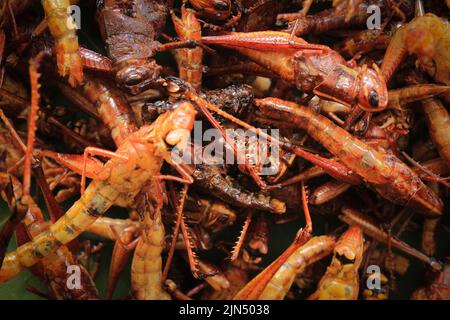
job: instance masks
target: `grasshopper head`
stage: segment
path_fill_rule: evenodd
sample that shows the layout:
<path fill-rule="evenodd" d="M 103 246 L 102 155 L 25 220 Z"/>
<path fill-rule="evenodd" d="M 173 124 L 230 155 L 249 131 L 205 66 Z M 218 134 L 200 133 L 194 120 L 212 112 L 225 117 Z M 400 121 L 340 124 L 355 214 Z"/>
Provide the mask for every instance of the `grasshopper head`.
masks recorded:
<path fill-rule="evenodd" d="M 365 65 L 361 69 L 359 76 L 359 86 L 358 101 L 359 105 L 363 110 L 371 112 L 376 111 L 380 111 L 386 108 L 388 103 L 388 93 L 386 84 L 377 65 L 375 63 L 372 70 Z"/>
<path fill-rule="evenodd" d="M 335 256 L 340 262 L 342 266 L 351 265 L 357 265 L 361 262 L 363 250 L 363 245 L 364 241 L 363 236 L 361 229 L 357 226 L 351 226 L 340 238 L 334 250 Z"/>
<path fill-rule="evenodd" d="M 126 88 L 128 92 L 134 95 L 139 93 L 149 88 L 156 80 L 159 76 L 161 71 L 161 66 L 157 65 L 155 61 L 151 60 L 134 60 L 135 63 L 128 62 L 125 66 L 121 67 L 116 73 L 116 81 L 119 86 Z"/>

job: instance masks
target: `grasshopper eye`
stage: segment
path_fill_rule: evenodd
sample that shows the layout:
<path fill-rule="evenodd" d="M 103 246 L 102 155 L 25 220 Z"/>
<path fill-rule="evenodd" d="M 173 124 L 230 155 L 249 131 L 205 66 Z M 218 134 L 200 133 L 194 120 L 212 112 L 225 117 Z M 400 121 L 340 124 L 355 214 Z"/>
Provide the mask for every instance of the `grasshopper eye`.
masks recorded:
<path fill-rule="evenodd" d="M 372 107 L 377 107 L 379 103 L 379 97 L 377 93 L 378 92 L 372 91 L 371 91 L 369 95 L 369 102 Z"/>
<path fill-rule="evenodd" d="M 125 85 L 130 86 L 136 85 L 143 81 L 143 79 L 141 75 L 139 74 L 130 74 L 126 80 L 125 81 Z"/>
<path fill-rule="evenodd" d="M 217 10 L 224 11 L 229 9 L 229 6 L 227 2 L 223 1 L 215 1 L 214 6 L 215 9 Z"/>

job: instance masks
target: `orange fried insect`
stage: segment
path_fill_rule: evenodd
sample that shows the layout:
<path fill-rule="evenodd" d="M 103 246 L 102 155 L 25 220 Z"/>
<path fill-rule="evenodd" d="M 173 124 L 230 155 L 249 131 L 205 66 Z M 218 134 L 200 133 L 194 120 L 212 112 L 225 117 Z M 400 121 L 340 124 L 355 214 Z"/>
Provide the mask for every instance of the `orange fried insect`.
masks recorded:
<path fill-rule="evenodd" d="M 162 222 L 161 211 L 163 204 L 163 195 L 158 191 L 159 187 L 155 185 L 158 181 L 152 178 L 152 182 L 146 187 L 153 192 L 148 192 L 144 189 L 140 195 L 144 198 L 142 205 L 138 205 L 138 212 L 142 219 L 142 233 L 137 244 L 132 261 L 131 272 L 131 283 L 134 297 L 139 300 L 167 300 L 171 297 L 163 290 L 162 273 L 162 262 L 161 253 L 163 248 L 164 238 L 164 226 Z"/>
<path fill-rule="evenodd" d="M 111 136 L 118 146 L 132 133 L 136 131 L 137 129 L 131 109 L 126 100 L 122 92 L 119 90 L 112 84 L 97 77 L 88 75 L 90 76 L 86 76 L 86 80 L 80 90 L 84 95 L 96 108 L 96 112 L 103 122 L 111 131 Z"/>
<path fill-rule="evenodd" d="M 375 189 L 380 195 L 393 202 L 414 208 L 420 212 L 432 216 L 438 216 L 442 213 L 443 207 L 441 199 L 421 181 L 418 175 L 392 154 L 376 150 L 355 137 L 326 118 L 313 112 L 309 109 L 291 102 L 273 98 L 256 99 L 255 102 L 263 113 L 274 119 L 289 119 L 299 127 L 307 131 L 310 136 L 319 142 L 346 165 L 349 169 L 354 171 Z"/>
<path fill-rule="evenodd" d="M 414 19 L 406 25 L 397 30 L 392 39 L 386 51 L 381 68 L 384 78 L 388 81 L 405 57 L 409 54 L 414 54 L 418 57 L 419 66 L 423 69 L 438 82 L 450 85 L 450 61 L 449 57 L 450 39 L 450 29 L 448 21 L 429 13 Z"/>
<path fill-rule="evenodd" d="M 202 62 L 203 58 L 203 50 L 200 46 L 192 49 L 179 49 L 175 50 L 175 57 L 177 61 L 179 71 L 179 75 L 181 79 L 191 84 L 194 89 L 198 92 L 200 91 L 202 82 L 203 68 Z M 172 20 L 174 24 L 176 33 L 178 34 L 179 39 L 183 41 L 192 40 L 201 40 L 201 26 L 195 15 L 195 11 L 188 9 L 183 5 L 181 11 L 181 19 L 179 18 L 172 12 Z"/>
<path fill-rule="evenodd" d="M 334 255 L 330 265 L 325 274 L 319 282 L 317 291 L 310 296 L 309 299 L 318 300 L 357 300 L 359 292 L 359 279 L 358 270 L 361 263 L 364 250 L 364 242 L 362 230 L 357 226 L 351 226 L 339 239 L 334 249 Z"/>
<path fill-rule="evenodd" d="M 107 297 L 111 298 L 116 280 L 123 268 L 131 251 L 136 248 L 134 255 L 132 271 L 132 286 L 135 298 L 142 299 L 160 298 L 165 299 L 169 298 L 162 288 L 162 280 L 160 273 L 160 263 L 158 264 L 157 244 L 159 243 L 161 235 L 164 231 L 160 218 L 153 220 L 153 213 L 150 221 L 143 219 L 142 224 L 144 229 L 139 239 L 117 239 L 110 268 Z M 83 89 L 89 100 L 95 104 L 102 120 L 108 126 L 117 145 L 121 146 L 125 139 L 136 131 L 136 126 L 129 106 L 120 92 L 107 83 L 103 83 L 90 77 L 83 87 Z M 77 157 L 72 155 L 56 155 L 55 159 L 76 171 L 80 171 L 79 167 L 81 163 Z M 141 193 L 140 196 L 154 199 L 153 203 L 158 201 L 148 188 L 147 195 Z M 196 274 L 196 264 L 194 257 L 188 261 Z M 153 205 L 151 211 L 160 214 L 160 205 Z M 143 217 L 149 213 L 143 205 L 141 212 Z M 89 159 L 91 167 L 97 167 L 93 160 Z M 186 245 L 187 252 L 192 252 L 191 246 Z M 165 269 L 163 278 L 165 278 L 167 269 Z M 166 266 L 170 266 L 170 258 Z M 159 186 L 153 182 L 153 187 Z"/>
<path fill-rule="evenodd" d="M 294 280 L 297 274 L 302 272 L 308 266 L 323 258 L 331 253 L 335 245 L 335 241 L 333 237 L 325 236 L 312 237 L 309 241 L 300 246 L 294 242 L 283 254 L 268 267 L 264 270 L 245 286 L 233 299 L 254 299 L 267 300 L 284 299 Z M 257 293 L 251 293 L 250 290 L 256 290 L 256 283 L 263 283 L 262 288 L 258 289 Z M 248 291 L 248 294 L 244 294 Z"/>
<path fill-rule="evenodd" d="M 445 93 L 450 90 L 450 87 L 446 86 L 431 84 L 418 84 L 396 89 L 389 90 L 388 95 L 388 104 L 387 109 L 401 109 L 405 105 L 409 103 L 422 100 L 433 97 L 437 95 Z M 351 114 L 352 109 L 346 105 L 336 102 L 322 99 L 315 95 L 309 102 L 308 105 L 311 108 L 328 114 L 333 113 Z"/>
<path fill-rule="evenodd" d="M 388 97 L 385 81 L 375 64 L 372 70 L 365 65 L 360 68 L 351 68 L 347 66 L 345 60 L 336 52 L 326 46 L 307 43 L 306 41 L 283 32 L 266 31 L 262 32 L 240 33 L 230 33 L 220 36 L 202 37 L 202 43 L 218 45 L 234 49 L 261 65 L 271 70 L 284 80 L 294 85 L 302 91 L 313 92 L 321 97 L 349 105 L 357 105 L 366 111 L 380 111 L 387 107 Z"/>
<path fill-rule="evenodd" d="M 50 227 L 49 231 L 42 233 L 30 242 L 21 246 L 15 251 L 8 253 L 0 272 L 0 282 L 4 282 L 17 274 L 24 268 L 35 264 L 39 259 L 53 252 L 60 246 L 69 242 L 74 239 L 115 203 L 130 205 L 130 202 L 150 178 L 159 176 L 164 160 L 173 163 L 168 150 L 168 145 L 182 145 L 183 149 L 194 123 L 195 111 L 190 103 L 182 103 L 178 108 L 161 116 L 150 126 L 144 126 L 124 140 L 121 145 L 115 153 L 106 153 L 95 149 L 85 150 L 85 159 L 89 152 L 106 156 L 113 157 L 98 171 L 86 167 L 83 174 L 94 178 L 79 200 L 68 210 L 66 214 Z M 184 178 L 169 177 L 165 176 L 160 177 L 189 183 L 193 182 L 182 172 Z"/>
<path fill-rule="evenodd" d="M 446 108 L 440 100 L 436 98 L 432 98 L 423 101 L 422 104 L 423 108 L 422 109 L 426 119 L 430 134 L 431 139 L 437 148 L 440 155 L 447 163 L 450 168 L 450 115 Z"/>
<path fill-rule="evenodd" d="M 45 12 L 48 25 L 50 32 L 55 39 L 55 51 L 58 69 L 61 76 L 68 76 L 69 83 L 74 87 L 80 85 L 83 81 L 83 67 L 80 55 L 78 49 L 78 39 L 76 33 L 76 24 L 70 13 L 70 0 L 41 0 L 41 2 Z"/>

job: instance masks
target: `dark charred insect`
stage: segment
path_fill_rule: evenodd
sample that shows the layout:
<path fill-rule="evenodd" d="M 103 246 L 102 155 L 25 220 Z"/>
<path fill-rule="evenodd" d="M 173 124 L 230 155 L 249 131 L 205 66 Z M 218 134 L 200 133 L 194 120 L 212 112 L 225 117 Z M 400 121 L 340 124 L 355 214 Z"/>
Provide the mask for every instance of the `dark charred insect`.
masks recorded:
<path fill-rule="evenodd" d="M 101 34 L 106 46 L 108 56 L 112 59 L 114 66 L 116 82 L 131 92 L 135 94 L 144 90 L 154 84 L 155 80 L 159 77 L 162 69 L 155 61 L 153 57 L 158 50 L 160 44 L 157 40 L 165 24 L 166 19 L 168 15 L 168 9 L 165 4 L 165 1 L 147 1 L 143 0 L 123 1 L 115 1 L 103 0 L 98 2 L 97 13 L 97 18 Z"/>

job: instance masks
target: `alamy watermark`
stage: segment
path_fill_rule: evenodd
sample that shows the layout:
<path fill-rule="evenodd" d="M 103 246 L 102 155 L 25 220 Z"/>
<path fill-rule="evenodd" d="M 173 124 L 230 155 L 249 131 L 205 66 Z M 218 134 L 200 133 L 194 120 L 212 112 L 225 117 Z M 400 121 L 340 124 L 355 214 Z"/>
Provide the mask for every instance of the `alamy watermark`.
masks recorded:
<path fill-rule="evenodd" d="M 78 290 L 82 288 L 81 283 L 81 270 L 80 266 L 76 265 L 69 265 L 68 264 L 66 273 L 69 274 L 66 281 L 66 285 L 69 290 Z"/>
<path fill-rule="evenodd" d="M 380 267 L 377 265 L 371 265 L 367 267 L 366 272 L 368 275 L 366 282 L 367 289 L 372 290 L 381 290 L 381 277 L 382 275 Z M 70 275 L 67 278 L 66 285 L 69 290 L 78 290 L 82 288 L 81 283 L 81 270 L 80 266 L 76 265 L 68 265 L 66 273 Z"/>
<path fill-rule="evenodd" d="M 381 290 L 381 277 L 382 275 L 380 267 L 377 265 L 371 265 L 367 267 L 366 272 L 366 273 L 370 275 L 367 277 L 366 284 L 367 289 L 372 290 Z"/>
<path fill-rule="evenodd" d="M 68 29 L 81 29 L 81 10 L 79 6 L 77 5 L 72 5 L 67 8 L 67 12 L 72 17 L 68 17 L 67 20 L 66 24 Z"/>
<path fill-rule="evenodd" d="M 377 5 L 371 5 L 367 7 L 367 13 L 371 15 L 367 18 L 366 25 L 369 30 L 380 29 L 381 29 L 381 8 Z"/>

